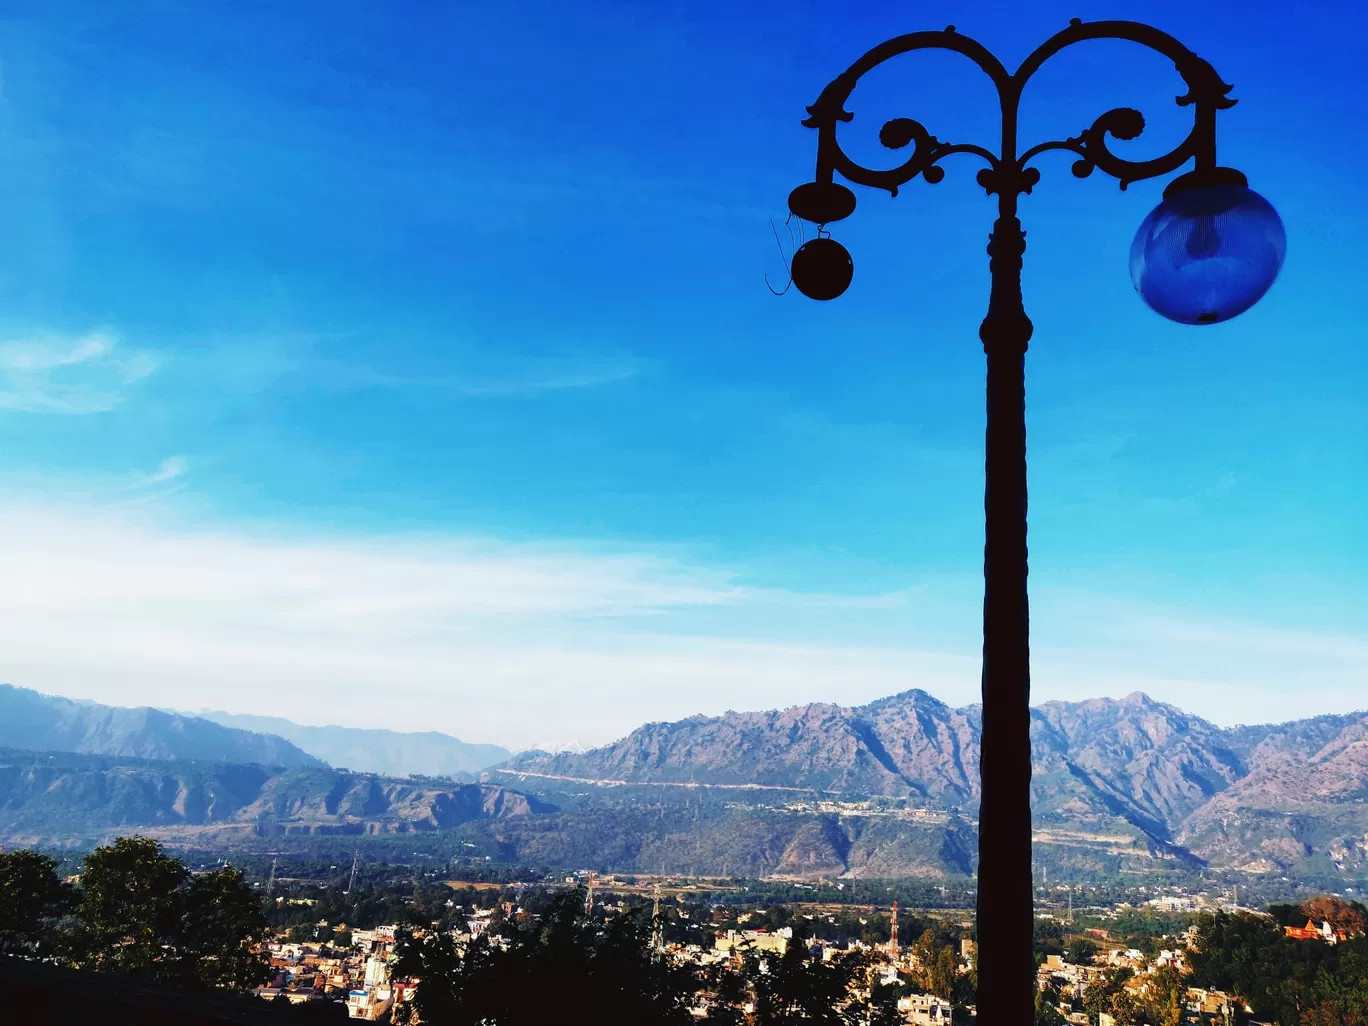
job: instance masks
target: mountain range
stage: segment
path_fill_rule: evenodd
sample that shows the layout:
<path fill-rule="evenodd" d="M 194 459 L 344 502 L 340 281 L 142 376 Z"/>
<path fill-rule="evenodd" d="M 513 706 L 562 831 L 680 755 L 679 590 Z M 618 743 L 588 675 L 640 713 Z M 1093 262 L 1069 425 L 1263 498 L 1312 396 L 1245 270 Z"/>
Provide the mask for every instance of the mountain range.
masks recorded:
<path fill-rule="evenodd" d="M 1153 858 L 1253 872 L 1360 873 L 1368 869 L 1368 713 L 1328 716 L 1284 724 L 1222 728 L 1139 693 L 1120 699 L 1046 703 L 1032 710 L 1033 805 L 1038 855 L 1070 858 L 1069 848 L 1111 854 L 1145 851 Z M 886 798 L 926 811 L 940 810 L 972 818 L 977 803 L 981 710 L 977 705 L 955 710 L 924 692 L 914 690 L 860 707 L 820 704 L 645 725 L 616 743 L 583 753 L 522 753 L 485 777 L 535 791 L 567 786 L 746 789 L 795 788 L 835 799 Z"/>
<path fill-rule="evenodd" d="M 466 823 L 530 815 L 550 808 L 520 793 L 490 784 L 459 784 L 451 781 L 387 778 L 318 766 L 291 768 L 185 760 L 163 760 L 5 749 L 0 750 L 0 840 L 7 844 L 82 845 L 134 832 L 201 848 L 232 847 L 272 839 L 327 836 L 369 836 L 450 831 Z"/>
<path fill-rule="evenodd" d="M 826 703 L 647 724 L 614 743 L 583 752 L 524 752 L 482 771 L 478 780 L 362 772 L 366 732 L 302 727 L 273 719 L 229 721 L 291 731 L 295 740 L 152 710 L 114 710 L 3 687 L 0 691 L 0 743 L 23 749 L 0 757 L 0 841 L 74 844 L 134 829 L 193 845 L 251 845 L 263 838 L 421 834 L 457 853 L 473 848 L 496 858 L 546 865 L 764 876 L 917 876 L 942 879 L 973 873 L 982 710 L 975 706 L 955 709 L 916 689 L 856 708 Z M 1126 698 L 1044 703 L 1032 711 L 1035 860 L 1056 879 L 1218 871 L 1368 882 L 1368 714 L 1356 713 L 1277 724 L 1223 728 L 1139 693 Z M 405 758 L 386 749 L 430 736 L 377 733 L 378 761 Z M 455 760 L 462 751 L 438 737 L 425 757 Z M 326 748 L 309 730 L 339 731 Z M 346 771 L 321 764 L 324 753 L 353 767 Z"/>
<path fill-rule="evenodd" d="M 0 684 L 0 747 L 132 757 L 159 760 L 192 759 L 233 763 L 253 763 L 284 767 L 322 766 L 324 762 L 279 736 L 229 728 L 202 718 L 147 707 L 123 708 L 70 700 L 7 684 Z"/>
<path fill-rule="evenodd" d="M 472 744 L 436 731 L 406 732 L 333 726 L 305 726 L 280 717 L 244 715 L 208 711 L 194 714 L 147 707 L 125 708 L 63 698 L 0 683 L 0 747 L 134 757 L 157 760 L 190 759 L 289 767 L 326 765 L 391 776 L 465 777 L 510 758 L 510 751 L 497 745 Z"/>

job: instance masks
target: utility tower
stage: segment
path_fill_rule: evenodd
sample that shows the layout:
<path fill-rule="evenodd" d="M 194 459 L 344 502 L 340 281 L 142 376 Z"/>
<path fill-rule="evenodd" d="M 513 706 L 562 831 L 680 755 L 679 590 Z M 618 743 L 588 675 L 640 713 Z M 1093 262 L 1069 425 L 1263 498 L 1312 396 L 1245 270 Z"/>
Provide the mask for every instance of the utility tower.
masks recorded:
<path fill-rule="evenodd" d="M 588 915 L 592 913 L 596 880 L 596 872 L 590 871 L 588 877 L 585 904 L 585 914 Z"/>
<path fill-rule="evenodd" d="M 890 953 L 896 957 L 900 952 L 898 932 L 899 932 L 899 905 L 897 899 L 893 899 L 891 910 L 890 936 L 889 949 Z"/>
<path fill-rule="evenodd" d="M 267 897 L 270 897 L 273 893 L 274 882 L 278 859 L 273 858 L 272 864 L 267 884 Z"/>
<path fill-rule="evenodd" d="M 653 951 L 664 952 L 663 927 L 660 899 L 661 898 L 660 883 L 655 883 L 654 890 L 651 944 Z"/>
<path fill-rule="evenodd" d="M 358 865 L 359 855 L 359 846 L 354 851 L 354 856 L 348 888 L 349 894 L 354 888 Z"/>

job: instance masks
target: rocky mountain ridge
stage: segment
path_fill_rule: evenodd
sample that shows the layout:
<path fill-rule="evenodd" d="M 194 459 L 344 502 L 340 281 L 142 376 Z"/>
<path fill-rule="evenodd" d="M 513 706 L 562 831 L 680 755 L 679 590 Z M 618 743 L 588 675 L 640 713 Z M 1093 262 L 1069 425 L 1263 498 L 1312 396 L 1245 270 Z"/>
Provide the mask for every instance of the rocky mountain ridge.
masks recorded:
<path fill-rule="evenodd" d="M 327 837 L 425 835 L 436 849 L 543 865 L 761 876 L 921 876 L 946 880 L 974 871 L 981 710 L 952 708 L 923 692 L 912 691 L 857 707 L 823 704 L 647 724 L 615 743 L 580 753 L 524 753 L 484 772 L 478 785 L 458 780 L 348 772 L 317 765 L 263 766 L 288 741 L 229 730 L 249 753 L 238 765 L 225 754 L 195 761 L 11 751 L 0 754 L 0 842 L 73 844 L 136 831 L 195 846 L 237 846 Z M 1368 713 L 1226 729 L 1137 693 L 1124 699 L 1045 703 L 1032 711 L 1035 858 L 1053 880 L 1218 871 L 1368 882 Z M 148 720 L 147 731 L 49 730 L 40 722 L 28 733 L 48 744 L 186 745 L 198 728 L 192 719 Z M 147 711 L 95 709 L 94 728 L 127 712 L 137 724 Z"/>
<path fill-rule="evenodd" d="M 1033 802 L 1038 838 L 1138 833 L 1159 856 L 1251 872 L 1279 872 L 1303 866 L 1330 873 L 1368 869 L 1368 714 L 1357 713 L 1275 725 L 1224 728 L 1138 693 L 1119 699 L 1046 703 L 1032 710 Z M 735 713 L 645 725 L 618 742 L 583 753 L 522 753 L 486 776 L 493 780 L 531 784 L 540 777 L 653 785 L 780 786 L 854 798 L 878 795 L 973 816 L 979 792 L 978 764 L 981 712 L 977 705 L 955 710 L 922 691 L 911 691 L 859 707 L 817 704 L 761 713 Z"/>

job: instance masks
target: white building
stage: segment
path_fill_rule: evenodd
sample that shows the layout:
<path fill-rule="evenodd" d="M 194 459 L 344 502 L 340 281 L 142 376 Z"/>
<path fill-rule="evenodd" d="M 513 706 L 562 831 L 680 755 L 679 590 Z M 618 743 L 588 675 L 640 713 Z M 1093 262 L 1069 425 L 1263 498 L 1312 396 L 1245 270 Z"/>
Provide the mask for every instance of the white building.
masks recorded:
<path fill-rule="evenodd" d="M 917 1026 L 947 1026 L 951 1022 L 952 1006 L 950 1002 L 930 994 L 915 994 L 900 998 L 897 1003 L 898 1010 L 906 1014 L 909 1022 Z"/>
<path fill-rule="evenodd" d="M 363 986 L 368 990 L 382 985 L 388 982 L 388 966 L 384 959 L 375 957 L 367 958 L 364 969 Z"/>
<path fill-rule="evenodd" d="M 387 987 L 362 990 L 353 990 L 349 992 L 347 1003 L 349 1018 L 374 1021 L 388 1011 L 393 1002 L 393 991 Z"/>

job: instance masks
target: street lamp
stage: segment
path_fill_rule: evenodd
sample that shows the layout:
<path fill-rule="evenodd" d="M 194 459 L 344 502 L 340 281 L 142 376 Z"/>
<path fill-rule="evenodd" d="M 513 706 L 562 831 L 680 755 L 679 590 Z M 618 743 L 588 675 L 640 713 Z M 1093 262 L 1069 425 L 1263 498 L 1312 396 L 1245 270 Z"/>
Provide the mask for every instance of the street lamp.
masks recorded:
<path fill-rule="evenodd" d="M 1207 324 L 1228 320 L 1252 306 L 1271 286 L 1285 255 L 1285 233 L 1277 214 L 1238 171 L 1216 164 L 1215 112 L 1235 105 L 1227 86 L 1209 64 L 1167 34 L 1137 22 L 1073 20 L 1010 73 L 984 46 L 950 28 L 898 36 L 870 50 L 822 91 L 803 124 L 819 131 L 815 180 L 795 188 L 789 198 L 791 214 L 818 225 L 817 236 L 798 248 L 791 261 L 792 282 L 809 298 L 830 301 L 844 292 L 853 278 L 853 261 L 825 227 L 854 213 L 856 195 L 834 180 L 836 172 L 852 183 L 896 191 L 918 176 L 935 185 L 945 177 L 939 161 L 953 154 L 972 154 L 986 162 L 976 181 L 998 200 L 998 215 L 989 238 L 991 288 L 987 315 L 979 328 L 987 359 L 985 596 L 982 683 L 983 699 L 978 889 L 978 1022 L 987 1026 L 1026 1026 L 1032 1020 L 1034 991 L 1030 797 L 1029 628 L 1027 588 L 1027 497 L 1023 359 L 1034 328 L 1022 304 L 1021 272 L 1026 237 L 1017 216 L 1018 200 L 1040 180 L 1031 160 L 1055 149 L 1073 154 L 1072 174 L 1082 179 L 1098 169 L 1127 184 L 1171 173 L 1192 160 L 1194 168 L 1169 183 L 1162 202 L 1143 222 L 1131 247 L 1130 268 L 1135 289 L 1154 311 L 1180 323 Z M 1171 59 L 1188 89 L 1176 102 L 1194 109 L 1194 128 L 1167 154 L 1145 161 L 1124 160 L 1108 148 L 1107 135 L 1126 141 L 1141 135 L 1145 120 L 1139 111 L 1121 107 L 1104 113 L 1078 136 L 1018 149 L 1018 107 L 1024 85 L 1046 60 L 1070 44 L 1104 38 L 1137 42 Z M 845 154 L 837 139 L 837 124 L 853 120 L 844 106 L 862 75 L 893 57 L 925 48 L 959 52 L 977 64 L 996 85 L 1002 113 L 1000 150 L 940 141 L 917 121 L 898 117 L 883 124 L 879 140 L 890 149 L 912 148 L 902 165 L 882 171 L 863 167 Z"/>

